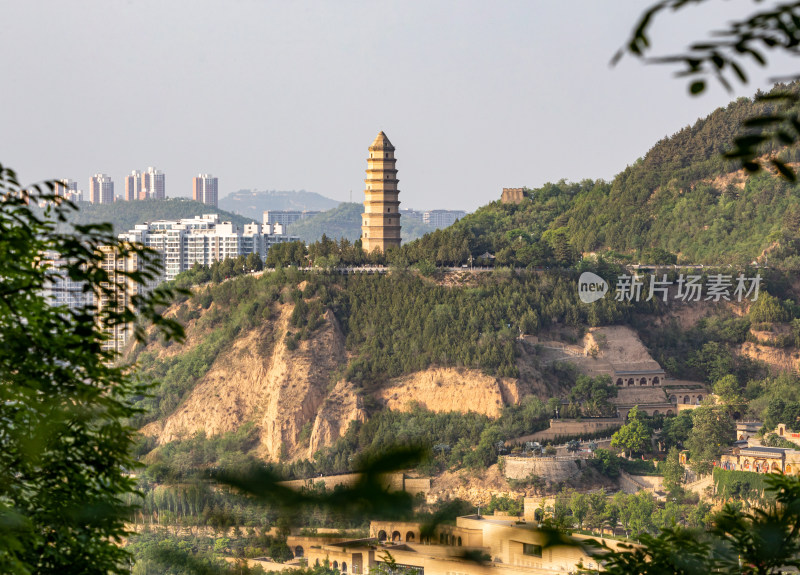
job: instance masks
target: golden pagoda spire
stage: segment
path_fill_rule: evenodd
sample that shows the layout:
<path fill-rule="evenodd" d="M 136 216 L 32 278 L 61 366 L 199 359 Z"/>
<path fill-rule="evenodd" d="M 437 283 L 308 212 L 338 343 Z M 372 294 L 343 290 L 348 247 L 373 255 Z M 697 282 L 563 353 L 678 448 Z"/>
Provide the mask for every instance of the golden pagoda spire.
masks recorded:
<path fill-rule="evenodd" d="M 396 160 L 394 156 L 395 148 L 382 130 L 370 146 L 368 162 L 364 205 L 365 209 L 362 215 L 362 246 L 365 252 L 379 251 L 384 252 L 391 248 L 399 247 L 401 242 L 401 231 L 397 179 Z"/>

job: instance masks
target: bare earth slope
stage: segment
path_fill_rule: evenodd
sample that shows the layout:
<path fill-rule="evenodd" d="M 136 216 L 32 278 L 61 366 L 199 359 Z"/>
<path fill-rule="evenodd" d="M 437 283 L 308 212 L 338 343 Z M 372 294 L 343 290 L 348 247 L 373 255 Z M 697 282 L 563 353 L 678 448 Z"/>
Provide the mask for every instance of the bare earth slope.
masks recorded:
<path fill-rule="evenodd" d="M 247 422 L 254 422 L 259 432 L 258 454 L 265 459 L 308 458 L 320 449 L 330 445 L 342 436 L 352 421 L 365 421 L 368 415 L 354 385 L 340 377 L 347 360 L 344 336 L 332 312 L 326 310 L 323 323 L 308 340 L 300 340 L 297 349 L 289 350 L 285 341 L 294 304 L 287 303 L 278 306 L 275 317 L 260 327 L 240 333 L 229 348 L 221 353 L 172 414 L 143 428 L 142 433 L 156 438 L 158 445 L 188 438 L 201 431 L 211 436 L 234 431 Z M 387 381 L 374 392 L 375 399 L 391 410 L 406 410 L 416 403 L 436 412 L 472 411 L 494 417 L 499 416 L 504 406 L 519 403 L 525 396 L 545 389 L 541 377 L 523 348 L 519 363 L 528 365 L 520 379 L 493 377 L 475 369 L 431 368 Z M 185 352 L 202 341 L 202 332 L 198 334 L 193 321 L 187 327 L 187 344 L 182 348 L 174 346 L 158 351 L 164 356 Z"/>
<path fill-rule="evenodd" d="M 268 458 L 277 458 L 282 448 L 292 450 L 303 426 L 316 419 L 331 382 L 330 377 L 345 360 L 344 339 L 331 312 L 326 314 L 324 323 L 310 340 L 300 342 L 297 350 L 289 351 L 283 341 L 292 309 L 291 305 L 283 305 L 272 329 L 251 331 L 237 338 L 232 348 L 219 356 L 209 371 L 197 384 L 189 396 L 175 412 L 164 420 L 146 426 L 141 432 L 157 437 L 160 444 L 188 437 L 199 431 L 212 435 L 233 431 L 247 421 L 255 421 L 261 431 L 261 453 Z M 263 339 L 276 336 L 276 345 L 266 346 Z"/>
<path fill-rule="evenodd" d="M 497 418 L 504 406 L 518 403 L 522 397 L 530 393 L 529 387 L 512 378 L 496 378 L 475 370 L 448 368 L 433 368 L 391 380 L 378 391 L 377 395 L 391 410 L 406 410 L 416 402 L 433 412 L 472 411 Z"/>

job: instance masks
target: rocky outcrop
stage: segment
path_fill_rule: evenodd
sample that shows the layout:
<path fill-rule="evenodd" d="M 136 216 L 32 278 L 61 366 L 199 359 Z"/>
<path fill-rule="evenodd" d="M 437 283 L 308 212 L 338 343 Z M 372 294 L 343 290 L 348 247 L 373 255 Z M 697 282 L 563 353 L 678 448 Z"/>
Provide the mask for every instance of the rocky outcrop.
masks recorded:
<path fill-rule="evenodd" d="M 530 392 L 528 386 L 515 379 L 509 378 L 498 378 L 487 375 L 478 370 L 447 368 L 433 368 L 390 380 L 375 394 L 389 409 L 403 411 L 411 409 L 415 403 L 435 412 L 464 412 L 471 411 L 494 417 L 499 416 L 503 407 L 517 403 Z"/>
<path fill-rule="evenodd" d="M 235 431 L 246 423 L 254 423 L 260 437 L 255 453 L 266 459 L 306 459 L 343 436 L 353 421 L 366 421 L 368 415 L 363 403 L 364 390 L 357 390 L 353 384 L 340 376 L 347 361 L 344 336 L 333 313 L 326 310 L 323 322 L 307 340 L 300 340 L 296 349 L 290 350 L 286 341 L 293 304 L 278 304 L 273 319 L 254 329 L 238 334 L 230 348 L 219 353 L 208 371 L 202 376 L 170 415 L 143 428 L 142 433 L 156 438 L 158 445 L 189 438 L 201 431 L 211 436 Z M 390 380 L 370 393 L 391 410 L 409 410 L 416 403 L 434 412 L 475 412 L 497 418 L 505 406 L 516 404 L 532 392 L 544 395 L 542 379 L 534 362 L 529 363 L 520 379 L 494 377 L 474 369 L 432 368 Z M 189 350 L 201 343 L 208 333 L 192 323 L 187 324 L 187 345 L 155 349 L 162 356 Z M 527 357 L 523 350 L 521 361 Z"/>
<path fill-rule="evenodd" d="M 739 347 L 739 354 L 752 359 L 763 362 L 774 372 L 789 371 L 800 371 L 800 351 L 796 349 L 786 349 L 756 344 L 750 342 L 746 342 Z"/>
<path fill-rule="evenodd" d="M 309 340 L 301 341 L 298 349 L 291 351 L 284 345 L 278 345 L 273 355 L 267 376 L 271 388 L 264 405 L 259 422 L 264 432 L 262 443 L 272 458 L 283 450 L 291 450 L 303 426 L 314 421 L 331 385 L 331 374 L 336 373 L 345 360 L 344 339 L 333 314 L 328 309 L 322 328 Z"/>
<path fill-rule="evenodd" d="M 327 398 L 323 402 L 316 416 L 310 438 L 308 450 L 304 455 L 310 458 L 315 452 L 324 447 L 332 444 L 346 432 L 351 422 L 356 421 L 366 421 L 367 414 L 362 405 L 361 398 L 356 394 L 352 384 L 341 379 Z"/>
<path fill-rule="evenodd" d="M 206 375 L 198 382 L 189 396 L 175 412 L 162 421 L 147 426 L 142 430 L 143 434 L 156 436 L 159 444 L 191 436 L 200 430 L 212 435 L 233 431 L 247 421 L 254 421 L 261 431 L 259 452 L 266 458 L 274 458 L 293 449 L 304 425 L 315 421 L 320 407 L 328 394 L 332 376 L 345 361 L 344 339 L 332 313 L 327 311 L 323 324 L 310 339 L 300 342 L 297 350 L 289 351 L 283 340 L 292 309 L 289 304 L 280 307 L 280 315 L 271 326 L 239 336 L 230 350 L 220 355 Z M 264 345 L 269 338 L 276 342 L 272 345 Z"/>

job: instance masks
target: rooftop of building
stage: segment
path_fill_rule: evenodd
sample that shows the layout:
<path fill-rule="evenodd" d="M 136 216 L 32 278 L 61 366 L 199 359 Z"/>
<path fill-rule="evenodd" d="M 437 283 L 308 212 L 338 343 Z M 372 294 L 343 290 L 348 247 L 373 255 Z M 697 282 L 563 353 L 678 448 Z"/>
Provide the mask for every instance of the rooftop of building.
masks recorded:
<path fill-rule="evenodd" d="M 763 423 L 759 421 L 741 421 L 736 424 L 737 430 L 749 430 L 758 431 L 763 425 Z"/>
<path fill-rule="evenodd" d="M 767 453 L 777 455 L 781 455 L 785 453 L 795 451 L 794 449 L 782 448 L 759 446 L 748 446 L 750 447 L 741 448 L 739 452 L 742 455 L 750 455 L 758 453 Z"/>
<path fill-rule="evenodd" d="M 381 131 L 370 146 L 369 150 L 373 151 L 378 150 L 394 151 L 395 148 L 390 141 L 383 131 Z"/>
<path fill-rule="evenodd" d="M 643 375 L 663 375 L 665 372 L 655 360 L 649 360 L 634 362 L 618 362 L 613 360 L 609 362 L 613 369 L 615 374 L 619 376 L 642 374 Z"/>

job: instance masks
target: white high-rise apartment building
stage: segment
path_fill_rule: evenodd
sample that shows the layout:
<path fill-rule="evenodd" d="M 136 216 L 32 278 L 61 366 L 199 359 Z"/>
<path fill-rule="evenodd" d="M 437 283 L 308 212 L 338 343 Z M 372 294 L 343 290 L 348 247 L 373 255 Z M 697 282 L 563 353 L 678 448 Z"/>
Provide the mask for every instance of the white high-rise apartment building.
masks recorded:
<path fill-rule="evenodd" d="M 450 226 L 458 220 L 466 216 L 466 212 L 462 210 L 430 210 L 423 213 L 422 221 L 425 223 L 438 228 L 444 228 Z"/>
<path fill-rule="evenodd" d="M 111 178 L 106 174 L 102 174 L 98 173 L 90 178 L 90 194 L 89 201 L 94 204 L 102 203 L 100 204 L 113 203 L 114 201 L 114 184 Z"/>
<path fill-rule="evenodd" d="M 141 174 L 141 184 L 140 199 L 165 199 L 165 177 L 164 173 L 152 167 L 148 167 L 146 171 Z"/>
<path fill-rule="evenodd" d="M 193 200 L 199 202 L 216 207 L 218 206 L 218 178 L 214 177 L 210 174 L 201 174 L 197 177 L 193 178 Z"/>
<path fill-rule="evenodd" d="M 63 306 L 73 311 L 87 311 L 95 313 L 98 322 L 102 322 L 103 312 L 114 307 L 119 311 L 131 306 L 133 295 L 149 293 L 159 281 L 149 282 L 145 285 L 141 285 L 122 275 L 121 272 L 136 272 L 140 266 L 139 256 L 132 254 L 121 256 L 116 249 L 108 246 L 100 246 L 99 249 L 103 256 L 102 267 L 109 275 L 109 281 L 102 284 L 103 288 L 109 288 L 110 293 L 103 293 L 96 295 L 91 291 L 85 291 L 83 282 L 73 280 L 64 272 L 69 262 L 55 252 L 42 252 L 42 263 L 48 268 L 47 277 L 42 293 L 51 306 Z M 129 323 L 112 325 L 101 324 L 101 327 L 108 337 L 102 344 L 102 349 L 121 352 L 130 339 L 133 332 L 133 325 Z"/>
<path fill-rule="evenodd" d="M 210 266 L 213 262 L 257 252 L 264 260 L 270 246 L 280 242 L 299 241 L 299 238 L 282 233 L 282 229 L 268 225 L 248 224 L 241 229 L 237 225 L 219 220 L 219 214 L 207 214 L 179 220 L 163 220 L 138 225 L 133 229 L 119 235 L 120 239 L 140 243 L 156 250 L 162 254 L 165 270 L 163 279 L 170 280 L 181 272 L 189 269 L 196 263 Z"/>
<path fill-rule="evenodd" d="M 123 272 L 128 273 L 135 272 L 140 269 L 140 260 L 137 254 L 122 256 L 114 248 L 107 246 L 99 246 L 103 256 L 102 268 L 108 273 L 110 282 L 104 285 L 112 293 L 103 293 L 94 300 L 98 315 L 101 319 L 103 310 L 112 310 L 120 312 L 132 305 L 132 299 L 135 295 L 148 293 L 154 286 L 152 281 L 146 285 L 141 285 L 127 277 Z M 106 325 L 102 326 L 108 337 L 102 344 L 103 349 L 121 353 L 133 334 L 133 322 L 124 324 Z"/>
<path fill-rule="evenodd" d="M 286 230 L 292 224 L 300 220 L 319 214 L 322 212 L 306 210 L 305 211 L 291 210 L 270 210 L 263 212 L 263 224 L 281 224 Z"/>
<path fill-rule="evenodd" d="M 56 182 L 54 194 L 63 197 L 68 200 L 75 202 L 83 201 L 83 192 L 77 188 L 77 182 L 73 180 L 65 178 Z"/>
<path fill-rule="evenodd" d="M 152 167 L 148 167 L 146 171 L 142 172 L 136 170 L 132 171 L 130 175 L 126 176 L 125 185 L 125 201 L 152 199 L 165 199 L 165 177 L 164 173 Z"/>
<path fill-rule="evenodd" d="M 84 292 L 84 283 L 70 279 L 63 271 L 68 264 L 67 260 L 55 252 L 42 252 L 42 263 L 48 270 L 43 290 L 43 295 L 51 306 L 64 306 L 72 310 L 76 310 L 93 305 L 93 292 Z"/>
<path fill-rule="evenodd" d="M 135 170 L 125 178 L 125 201 L 132 201 L 140 199 L 141 187 L 141 171 Z"/>

